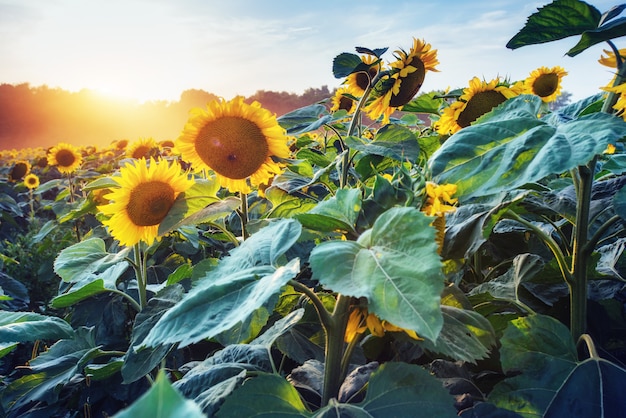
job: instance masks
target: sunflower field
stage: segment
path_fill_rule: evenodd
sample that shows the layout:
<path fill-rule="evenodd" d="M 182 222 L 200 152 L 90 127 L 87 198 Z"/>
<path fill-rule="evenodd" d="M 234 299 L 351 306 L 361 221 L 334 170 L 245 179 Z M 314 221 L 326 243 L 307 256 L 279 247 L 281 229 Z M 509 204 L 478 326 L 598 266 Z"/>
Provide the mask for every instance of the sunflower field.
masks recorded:
<path fill-rule="evenodd" d="M 615 75 L 596 95 L 560 107 L 554 105 L 567 72 L 562 67 L 539 67 L 522 80 L 472 78 L 466 87 L 451 91 L 419 92 L 424 80 L 438 67 L 437 48 L 416 37 L 402 50 L 364 48 L 336 55 L 332 73 L 343 82 L 332 98 L 277 117 L 258 102 L 246 103 L 243 97 L 218 100 L 193 110 L 176 141 L 117 141 L 103 149 L 59 143 L 54 148 L 2 151 L 0 155 L 0 415 L 8 417 L 457 417 L 619 417 L 626 411 L 626 261 L 623 255 L 626 244 L 626 82 L 626 49 L 619 49 L 612 40 L 626 35 L 625 4 L 603 13 L 581 0 L 557 0 L 538 9 L 506 46 L 512 49 L 572 37 L 579 40 L 566 54 L 572 56 L 606 42 L 598 69 Z"/>

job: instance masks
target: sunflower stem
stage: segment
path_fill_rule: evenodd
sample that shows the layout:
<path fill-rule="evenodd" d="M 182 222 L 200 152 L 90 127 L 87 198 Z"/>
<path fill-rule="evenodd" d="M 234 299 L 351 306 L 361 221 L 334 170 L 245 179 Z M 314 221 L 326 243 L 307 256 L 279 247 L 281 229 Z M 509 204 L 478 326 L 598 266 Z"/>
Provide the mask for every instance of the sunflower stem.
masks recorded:
<path fill-rule="evenodd" d="M 350 296 L 339 294 L 332 315 L 332 319 L 326 332 L 324 378 L 322 398 L 321 406 L 326 406 L 331 399 L 337 399 L 341 385 L 345 375 L 343 375 L 342 366 L 344 354 L 344 343 L 345 333 L 349 316 L 349 310 L 352 300 Z"/>
<path fill-rule="evenodd" d="M 240 192 L 240 196 L 241 202 L 240 209 L 238 212 L 239 217 L 240 217 L 242 233 L 242 239 L 245 241 L 248 237 L 247 226 L 249 219 L 248 209 L 247 194 Z"/>
<path fill-rule="evenodd" d="M 134 262 L 133 267 L 135 268 L 136 276 L 138 287 L 139 298 L 140 302 L 139 303 L 140 311 L 144 309 L 147 305 L 147 294 L 146 290 L 147 282 L 147 275 L 145 259 L 142 257 L 143 253 L 141 249 L 141 241 L 134 245 Z"/>

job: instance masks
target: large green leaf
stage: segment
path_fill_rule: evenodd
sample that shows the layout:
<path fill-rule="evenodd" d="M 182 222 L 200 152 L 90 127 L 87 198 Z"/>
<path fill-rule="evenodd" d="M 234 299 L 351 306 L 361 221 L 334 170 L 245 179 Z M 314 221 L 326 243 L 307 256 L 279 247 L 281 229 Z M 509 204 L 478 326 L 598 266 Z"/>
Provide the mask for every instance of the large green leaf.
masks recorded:
<path fill-rule="evenodd" d="M 206 338 L 210 338 L 230 329 L 245 320 L 272 297 L 277 295 L 282 287 L 299 272 L 299 259 L 294 259 L 285 266 L 277 268 L 270 266 L 258 266 L 247 268 L 218 279 L 214 282 L 207 286 L 193 288 L 184 299 L 164 314 L 151 330 L 140 345 L 152 347 L 162 344 L 177 343 L 183 347 Z"/>
<path fill-rule="evenodd" d="M 73 287 L 65 293 L 54 297 L 51 302 L 51 306 L 58 309 L 71 306 L 81 301 L 105 292 L 110 291 L 104 285 L 104 280 L 100 279 L 97 279 L 78 288 Z"/>
<path fill-rule="evenodd" d="M 626 398 L 624 394 L 624 382 L 626 382 L 626 370 L 606 360 L 599 358 L 591 358 L 579 364 L 569 375 L 552 400 L 544 414 L 544 418 L 559 418 L 565 416 L 572 418 L 585 418 L 589 417 L 608 418 L 622 416 L 626 410 Z"/>
<path fill-rule="evenodd" d="M 500 351 L 503 372 L 516 375 L 497 384 L 490 393 L 489 400 L 497 406 L 516 412 L 525 417 L 540 417 L 570 372 L 576 367 L 577 355 L 575 346 L 568 328 L 552 317 L 541 315 L 532 315 L 511 321 L 501 339 L 502 347 Z"/>
<path fill-rule="evenodd" d="M 326 232 L 337 230 L 355 233 L 355 226 L 358 215 L 361 209 L 361 193 L 360 189 L 338 189 L 336 195 L 318 204 L 306 213 L 298 214 L 294 217 L 307 228 Z"/>
<path fill-rule="evenodd" d="M 163 418 L 177 418 L 181 417 L 190 418 L 205 418 L 206 416 L 197 404 L 191 400 L 186 399 L 168 382 L 167 375 L 162 369 L 151 388 L 129 407 L 117 413 L 113 418 L 133 418 L 140 417 Z"/>
<path fill-rule="evenodd" d="M 584 31 L 596 29 L 600 23 L 601 15 L 599 11 L 594 7 L 580 0 L 556 0 L 551 3 L 538 9 L 538 11 L 530 16 L 525 25 L 507 44 L 507 48 L 514 49 L 528 45 L 543 43 L 557 40 L 576 35 L 582 34 Z"/>
<path fill-rule="evenodd" d="M 419 145 L 415 133 L 407 128 L 394 124 L 390 124 L 383 127 L 378 131 L 374 140 L 369 142 L 365 142 L 356 137 L 349 137 L 345 138 L 346 144 L 351 148 L 367 154 L 372 154 L 392 158 L 401 162 L 409 161 L 413 162 L 417 160 L 419 156 Z"/>
<path fill-rule="evenodd" d="M 435 180 L 439 183 L 454 183 L 458 186 L 457 195 L 462 203 L 473 197 L 493 195 L 504 192 L 541 180 L 550 175 L 566 172 L 591 160 L 594 155 L 601 154 L 608 145 L 626 136 L 626 123 L 620 118 L 604 113 L 594 113 L 554 125 L 537 118 L 542 103 L 539 97 L 524 95 L 508 100 L 476 124 L 465 128 L 453 135 L 434 153 L 429 162 Z"/>
<path fill-rule="evenodd" d="M 293 111 L 281 116 L 277 119 L 278 123 L 286 130 L 289 135 L 294 135 L 315 130 L 323 124 L 332 120 L 332 116 L 328 114 L 327 108 L 321 104 L 313 104 Z"/>
<path fill-rule="evenodd" d="M 454 359 L 475 364 L 477 360 L 486 358 L 491 349 L 496 343 L 495 332 L 489 321 L 485 317 L 474 311 L 448 306 L 441 306 L 444 320 L 443 327 L 436 342 L 435 343 L 425 340 L 419 343 L 424 348 L 432 352 L 442 354 Z"/>
<path fill-rule="evenodd" d="M 126 248 L 117 253 L 108 253 L 103 240 L 99 238 L 90 238 L 63 249 L 54 262 L 54 271 L 66 282 L 76 283 L 75 287 L 77 288 L 89 283 L 99 278 L 103 278 L 105 287 L 114 289 L 116 281 L 129 265 L 126 258 L 131 248 Z"/>
<path fill-rule="evenodd" d="M 146 337 L 150 330 L 168 309 L 173 306 L 183 298 L 183 290 L 181 285 L 172 285 L 165 288 L 159 292 L 148 301 L 148 305 L 136 316 L 134 321 L 130 345 L 131 347 L 142 341 Z M 128 350 L 124 356 L 124 363 L 121 369 L 122 376 L 125 384 L 131 383 L 145 376 L 158 366 L 172 348 L 173 344 L 164 344 L 154 347 L 146 348 L 137 352 L 131 349 Z"/>
<path fill-rule="evenodd" d="M 365 400 L 357 405 L 362 408 L 374 418 L 379 418 L 414 416 L 419 410 L 419 416 L 432 417 L 457 417 L 453 399 L 436 378 L 419 366 L 411 364 L 390 362 L 384 364 L 375 372 L 371 375 Z"/>
<path fill-rule="evenodd" d="M 102 352 L 96 347 L 93 334 L 93 329 L 79 328 L 72 339 L 64 339 L 60 340 L 43 353 L 29 362 L 30 373 L 23 376 L 9 383 L 4 389 L 2 395 L 2 405 L 6 411 L 10 409 L 17 411 L 24 406 L 32 402 L 43 402 L 51 404 L 57 401 L 60 393 L 67 386 L 78 384 L 81 380 L 81 373 L 84 366 Z"/>
<path fill-rule="evenodd" d="M 308 411 L 295 388 L 281 376 L 274 374 L 263 374 L 248 381 L 227 398 L 215 417 L 262 417 L 271 418 L 279 416 L 283 418 L 300 418 L 309 416 Z"/>
<path fill-rule="evenodd" d="M 577 55 L 593 45 L 620 37 L 626 36 L 626 18 L 621 18 L 604 25 L 597 29 L 585 31 L 582 35 L 580 41 L 565 54 L 572 57 Z"/>
<path fill-rule="evenodd" d="M 72 338 L 74 334 L 72 327 L 65 321 L 59 318 L 30 312 L 16 312 L 0 311 L 0 341 L 3 343 L 13 343 L 40 340 Z"/>
<path fill-rule="evenodd" d="M 320 244 L 311 253 L 310 262 L 314 277 L 328 289 L 351 296 L 368 298 L 368 309 L 386 321 L 403 328 L 414 330 L 421 336 L 433 341 L 437 339 L 443 323 L 440 305 L 440 295 L 443 289 L 443 275 L 434 232 L 430 224 L 433 220 L 414 208 L 392 208 L 381 215 L 375 222 L 372 228 L 361 235 L 357 241 L 331 241 Z"/>

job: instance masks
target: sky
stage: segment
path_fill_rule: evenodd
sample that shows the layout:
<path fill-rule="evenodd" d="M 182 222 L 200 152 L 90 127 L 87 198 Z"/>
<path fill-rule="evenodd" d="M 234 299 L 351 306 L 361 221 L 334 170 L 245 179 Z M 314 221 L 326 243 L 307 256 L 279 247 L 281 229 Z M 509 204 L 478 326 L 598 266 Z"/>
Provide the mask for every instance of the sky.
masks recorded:
<path fill-rule="evenodd" d="M 229 99 L 237 95 L 250 96 L 259 90 L 282 91 L 299 94 L 311 87 L 339 87 L 342 81 L 332 75 L 332 58 L 343 52 L 355 52 L 355 47 L 390 48 L 383 58 L 385 62 L 394 61 L 393 50 L 409 50 L 414 37 L 424 40 L 438 51 L 438 72 L 428 72 L 422 91 L 465 87 L 474 75 L 488 81 L 498 76 L 512 80 L 524 79 L 537 67 L 562 66 L 569 73 L 563 80 L 563 90 L 571 93 L 574 101 L 596 93 L 612 79 L 612 71 L 596 62 L 607 44 L 597 45 L 575 57 L 568 57 L 564 54 L 579 41 L 574 37 L 550 43 L 509 50 L 505 45 L 524 25 L 528 17 L 550 1 L 491 0 L 487 1 L 457 0 L 400 0 L 384 2 L 379 0 L 272 0 L 0 0 L 0 83 L 40 85 L 74 91 L 88 88 L 108 95 L 139 100 L 178 100 L 185 89 L 201 89 Z M 618 2 L 613 0 L 588 1 L 603 13 Z M 626 38 L 614 40 L 619 48 L 626 47 Z"/>

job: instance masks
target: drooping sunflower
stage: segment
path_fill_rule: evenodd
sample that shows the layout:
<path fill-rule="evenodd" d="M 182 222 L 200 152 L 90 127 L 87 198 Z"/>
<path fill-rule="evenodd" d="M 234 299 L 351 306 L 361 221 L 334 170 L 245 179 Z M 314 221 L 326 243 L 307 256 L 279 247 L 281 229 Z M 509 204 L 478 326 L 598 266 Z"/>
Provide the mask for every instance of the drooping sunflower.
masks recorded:
<path fill-rule="evenodd" d="M 70 144 L 64 143 L 60 143 L 51 149 L 48 154 L 48 164 L 52 166 L 56 166 L 61 173 L 69 174 L 75 171 L 82 163 L 82 155 L 78 149 Z"/>
<path fill-rule="evenodd" d="M 366 106 L 365 110 L 371 120 L 376 120 L 383 115 L 383 123 L 388 123 L 390 115 L 395 111 L 411 101 L 421 87 L 428 71 L 439 71 L 435 68 L 439 63 L 437 56 L 437 50 L 431 49 L 431 45 L 414 38 L 412 47 L 408 53 L 402 50 L 395 51 L 396 61 L 389 64 L 391 68 L 388 80 L 384 78 L 376 86 L 384 86 L 382 91 L 375 92 L 379 95 Z"/>
<path fill-rule="evenodd" d="M 457 185 L 453 184 L 437 184 L 428 180 L 425 184 L 425 200 L 421 210 L 427 215 L 435 218 L 431 224 L 435 229 L 436 233 L 435 240 L 438 245 L 438 251 L 441 255 L 443 249 L 445 234 L 446 220 L 445 215 L 456 210 L 456 204 L 459 199 L 451 197 L 457 192 Z"/>
<path fill-rule="evenodd" d="M 381 69 L 380 59 L 375 56 L 367 54 L 360 57 L 363 63 L 369 66 L 368 71 L 361 71 L 353 73 L 347 76 L 344 83 L 347 87 L 349 93 L 356 97 L 361 97 L 369 86 L 371 82 Z"/>
<path fill-rule="evenodd" d="M 350 97 L 350 89 L 346 87 L 341 87 L 336 90 L 334 95 L 331 99 L 332 106 L 329 111 L 334 112 L 338 110 L 346 110 L 349 114 L 353 113 L 356 107 L 356 101 Z"/>
<path fill-rule="evenodd" d="M 33 173 L 28 173 L 24 178 L 24 183 L 27 188 L 32 190 L 37 188 L 40 184 L 40 180 L 38 176 L 37 175 Z"/>
<path fill-rule="evenodd" d="M 139 138 L 138 140 L 129 145 L 126 149 L 126 157 L 131 158 L 137 159 L 154 157 L 158 154 L 159 148 L 157 142 L 152 138 Z"/>
<path fill-rule="evenodd" d="M 30 172 L 31 168 L 30 162 L 26 160 L 19 160 L 14 163 L 8 175 L 9 181 L 13 181 L 13 182 L 21 180 L 26 175 Z"/>
<path fill-rule="evenodd" d="M 196 171 L 207 169 L 214 171 L 220 184 L 232 192 L 250 193 L 251 188 L 248 182 L 255 187 L 261 184 L 269 184 L 269 180 L 281 171 L 281 165 L 272 158 L 288 158 L 290 153 L 284 129 L 278 124 L 276 116 L 256 102 L 247 105 L 241 95 L 229 101 L 220 100 L 208 103 L 206 109 L 193 109 L 190 118 L 176 142 L 176 147 L 185 161 L 189 162 Z"/>
<path fill-rule="evenodd" d="M 536 95 L 542 99 L 542 101 L 548 103 L 556 100 L 561 91 L 561 82 L 564 76 L 568 74 L 562 67 L 556 66 L 551 68 L 543 67 L 533 70 L 530 74 L 524 81 L 524 93 Z"/>
<path fill-rule="evenodd" d="M 191 187 L 194 183 L 176 162 L 170 165 L 167 161 L 142 158 L 127 164 L 120 168 L 120 177 L 112 177 L 119 187 L 103 197 L 109 200 L 109 204 L 97 207 L 104 215 L 113 215 L 102 223 L 109 228 L 109 233 L 123 245 L 132 246 L 142 241 L 150 245 L 158 238 L 158 231 L 159 225 L 168 214 L 178 195 Z"/>
<path fill-rule="evenodd" d="M 392 324 L 385 320 L 380 320 L 374 313 L 369 313 L 367 308 L 356 307 L 351 312 L 348 321 L 344 337 L 344 341 L 348 343 L 352 341 L 358 335 L 363 333 L 368 329 L 372 335 L 379 337 L 383 337 L 386 332 L 403 332 L 413 339 L 419 340 L 423 340 L 423 338 L 419 337 L 415 331 L 402 328 Z"/>
<path fill-rule="evenodd" d="M 609 50 L 602 50 L 606 56 L 602 55 L 598 61 L 601 64 L 610 68 L 617 69 L 618 66 L 616 56 L 614 52 Z M 624 49 L 619 49 L 619 53 L 622 63 L 626 58 L 626 48 Z"/>
<path fill-rule="evenodd" d="M 468 87 L 463 89 L 463 94 L 454 102 L 449 106 L 443 109 L 442 115 L 435 125 L 438 132 L 442 135 L 452 134 L 468 126 L 477 119 L 508 99 L 518 95 L 516 91 L 505 85 L 499 84 L 499 78 L 494 79 L 489 82 L 481 81 L 478 77 L 474 77 L 469 83 Z"/>
<path fill-rule="evenodd" d="M 616 86 L 610 86 L 602 87 L 602 89 L 608 92 L 612 92 L 619 96 L 616 102 L 613 106 L 616 115 L 623 118 L 626 122 L 626 98 L 624 97 L 626 93 L 626 83 L 623 83 Z"/>

